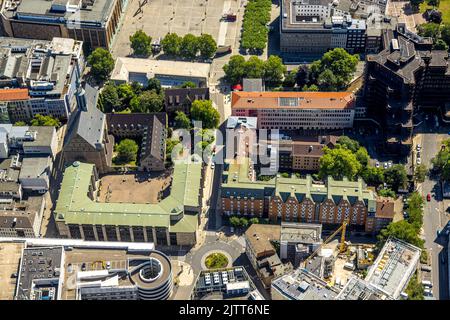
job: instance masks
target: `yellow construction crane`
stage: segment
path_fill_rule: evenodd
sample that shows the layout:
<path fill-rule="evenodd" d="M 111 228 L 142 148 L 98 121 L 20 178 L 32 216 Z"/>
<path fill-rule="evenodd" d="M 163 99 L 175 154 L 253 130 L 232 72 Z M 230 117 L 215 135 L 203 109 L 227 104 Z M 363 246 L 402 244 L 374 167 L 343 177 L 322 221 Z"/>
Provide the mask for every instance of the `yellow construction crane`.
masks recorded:
<path fill-rule="evenodd" d="M 345 239 L 346 227 L 349 222 L 349 219 L 346 219 L 341 226 L 322 243 L 308 258 L 304 260 L 304 267 L 306 267 L 309 260 L 313 258 L 322 248 L 325 245 L 330 241 L 342 230 L 341 238 L 341 242 L 339 248 L 339 253 L 343 253 L 345 250 Z"/>

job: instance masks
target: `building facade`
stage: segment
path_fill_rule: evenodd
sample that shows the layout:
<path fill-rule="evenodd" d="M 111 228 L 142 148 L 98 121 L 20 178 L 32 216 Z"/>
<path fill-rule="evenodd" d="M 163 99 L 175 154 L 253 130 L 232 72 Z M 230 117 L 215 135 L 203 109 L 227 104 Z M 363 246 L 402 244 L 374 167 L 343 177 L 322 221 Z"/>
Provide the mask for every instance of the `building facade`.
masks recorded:
<path fill-rule="evenodd" d="M 202 163 L 198 160 L 187 162 L 182 161 L 175 164 L 170 195 L 156 204 L 150 204 L 97 202 L 98 182 L 98 173 L 93 164 L 75 162 L 65 170 L 60 192 L 55 211 L 55 218 L 59 232 L 62 237 L 87 240 L 104 241 L 153 242 L 157 245 L 168 246 L 193 246 L 197 241 L 197 233 L 201 210 Z M 106 211 L 109 215 L 103 215 Z"/>
<path fill-rule="evenodd" d="M 286 130 L 309 129 L 340 129 L 352 127 L 355 114 L 355 98 L 353 94 L 348 92 L 233 92 L 232 95 L 231 107 L 233 116 L 254 117 L 258 117 L 258 123 L 257 125 L 259 129 L 282 129 Z"/>
<path fill-rule="evenodd" d="M 363 52 L 365 48 L 366 32 L 366 27 L 365 20 L 356 19 L 352 18 L 346 1 L 338 2 L 340 1 L 318 0 L 306 0 L 302 1 L 282 0 L 280 7 L 281 12 L 280 17 L 280 48 L 283 53 L 322 53 L 334 48 L 344 48 L 350 52 Z"/>
<path fill-rule="evenodd" d="M 8 38 L 0 38 L 0 48 L 1 56 L 0 99 L 3 106 L 3 118 L 8 118 L 4 122 L 14 123 L 18 121 L 30 121 L 36 114 L 49 115 L 58 119 L 67 119 L 77 106 L 76 99 L 76 85 L 80 78 L 85 65 L 82 49 L 82 43 L 71 39 L 55 38 L 51 41 Z"/>
<path fill-rule="evenodd" d="M 412 136 L 414 124 L 413 117 L 414 112 L 419 109 L 432 108 L 445 115 L 450 101 L 450 75 L 448 63 L 448 53 L 444 51 L 432 50 L 432 39 L 421 37 L 407 30 L 405 24 L 398 24 L 396 30 L 383 30 L 383 50 L 375 55 L 367 55 L 365 78 L 365 93 L 368 115 L 381 123 L 386 140 L 387 150 L 393 153 L 409 154 L 412 143 Z"/>
<path fill-rule="evenodd" d="M 221 204 L 222 214 L 229 215 L 268 217 L 272 222 L 281 221 L 294 222 L 317 223 L 332 225 L 342 224 L 347 219 L 352 226 L 370 233 L 378 231 L 376 227 L 378 220 L 381 216 L 377 209 L 377 202 L 382 201 L 377 199 L 375 192 L 367 188 L 364 182 L 360 179 L 356 181 L 350 181 L 346 179 L 339 181 L 330 178 L 324 183 L 315 183 L 309 175 L 304 179 L 294 177 L 286 178 L 278 176 L 268 181 L 256 181 L 256 174 L 249 159 L 239 159 L 225 165 L 221 196 Z M 382 214 L 382 220 L 387 218 L 387 214 Z M 393 217 L 393 212 L 390 212 L 392 219 Z M 242 161 L 239 165 L 238 161 Z"/>
<path fill-rule="evenodd" d="M 57 1 L 35 0 L 14 0 L 3 2 L 1 10 L 1 19 L 5 32 L 9 37 L 35 39 L 50 40 L 55 37 L 67 38 L 71 38 L 78 41 L 83 41 L 88 47 L 93 49 L 99 47 L 110 48 L 120 25 L 122 16 L 128 4 L 128 0 L 96 0 L 92 1 L 82 0 L 67 0 Z"/>

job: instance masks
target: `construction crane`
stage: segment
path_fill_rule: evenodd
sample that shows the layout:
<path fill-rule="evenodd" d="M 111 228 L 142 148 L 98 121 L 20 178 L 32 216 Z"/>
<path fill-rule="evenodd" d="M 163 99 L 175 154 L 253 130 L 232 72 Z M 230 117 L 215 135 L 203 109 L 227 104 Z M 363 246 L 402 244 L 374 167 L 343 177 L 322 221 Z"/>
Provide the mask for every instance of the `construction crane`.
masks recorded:
<path fill-rule="evenodd" d="M 347 224 L 349 223 L 349 219 L 345 219 L 347 220 L 344 220 L 342 225 L 321 244 L 308 258 L 304 260 L 304 267 L 306 267 L 308 262 L 315 256 L 317 255 L 317 254 L 322 248 L 325 245 L 329 242 L 342 230 L 341 239 L 340 241 L 339 252 L 341 255 L 345 250 L 345 236 Z"/>

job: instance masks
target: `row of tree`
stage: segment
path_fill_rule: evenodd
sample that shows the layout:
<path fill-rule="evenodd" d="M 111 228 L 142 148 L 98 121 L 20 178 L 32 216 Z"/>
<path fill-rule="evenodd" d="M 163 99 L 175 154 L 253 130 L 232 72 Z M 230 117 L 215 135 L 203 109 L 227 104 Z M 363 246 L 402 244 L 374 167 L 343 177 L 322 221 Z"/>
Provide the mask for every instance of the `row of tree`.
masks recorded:
<path fill-rule="evenodd" d="M 244 57 L 240 55 L 234 55 L 229 60 L 228 64 L 224 65 L 223 69 L 225 73 L 225 77 L 228 82 L 234 85 L 242 82 L 243 78 L 262 78 L 265 82 L 267 86 L 277 86 L 281 84 L 286 68 L 283 64 L 281 58 L 277 56 L 271 56 L 265 61 L 262 60 L 255 56 L 252 56 L 246 61 Z"/>
<path fill-rule="evenodd" d="M 255 217 L 253 218 L 248 219 L 244 217 L 241 217 L 233 216 L 229 218 L 229 221 L 232 226 L 236 228 L 243 227 L 241 228 L 245 228 L 251 225 L 252 224 L 257 224 L 259 223 L 259 219 Z"/>
<path fill-rule="evenodd" d="M 268 37 L 268 30 L 267 25 L 270 21 L 271 5 L 271 0 L 250 0 L 247 4 L 243 19 L 241 42 L 241 47 L 246 50 L 260 52 L 264 50 L 266 46 Z"/>
<path fill-rule="evenodd" d="M 433 169 L 443 180 L 450 181 L 450 139 L 447 139 L 443 141 L 441 150 L 440 150 L 436 156 L 432 159 Z"/>
<path fill-rule="evenodd" d="M 336 179 L 340 179 L 346 177 L 352 180 L 358 177 L 362 177 L 367 184 L 377 187 L 385 183 L 395 192 L 406 186 L 408 178 L 405 168 L 401 164 L 394 165 L 388 169 L 378 168 L 369 165 L 370 158 L 366 149 L 360 145 L 357 141 L 353 140 L 345 136 L 341 136 L 335 148 L 331 149 L 327 147 L 324 148 L 324 155 L 319 159 L 320 167 L 318 176 L 322 179 L 327 176 L 331 176 Z"/>
<path fill-rule="evenodd" d="M 450 24 L 430 23 L 426 23 L 418 26 L 418 35 L 425 37 L 431 37 L 433 40 L 433 48 L 437 50 L 448 50 L 450 45 Z"/>
<path fill-rule="evenodd" d="M 298 68 L 291 71 L 286 74 L 284 79 L 283 86 L 289 88 L 298 87 L 302 89 L 302 91 L 334 91 L 345 89 L 349 84 L 356 70 L 359 59 L 358 55 L 352 55 L 342 48 L 337 48 L 325 53 L 320 60 L 314 61 L 310 66 L 306 65 L 302 65 Z"/>
<path fill-rule="evenodd" d="M 25 121 L 19 121 L 14 124 L 16 126 L 28 126 L 26 125 L 35 126 L 52 126 L 58 128 L 61 126 L 61 122 L 59 121 L 60 120 L 49 115 L 45 116 L 40 114 L 36 114 L 27 124 Z"/>
<path fill-rule="evenodd" d="M 199 54 L 201 58 L 206 59 L 212 58 L 215 54 L 217 49 L 217 44 L 211 35 L 207 34 L 203 34 L 198 37 L 192 34 L 187 34 L 182 37 L 174 33 L 169 33 L 162 39 L 161 44 L 162 49 L 164 53 L 170 56 L 174 57 L 178 57 L 191 60 L 195 59 Z"/>
<path fill-rule="evenodd" d="M 144 87 L 140 84 L 136 82 L 130 84 L 128 83 L 117 85 L 111 82 L 106 84 L 100 94 L 98 105 L 99 109 L 106 113 L 115 112 L 125 112 L 123 113 L 136 112 L 146 113 L 151 112 L 161 112 L 164 106 L 164 94 L 159 80 L 153 78 L 148 81 L 148 85 Z"/>

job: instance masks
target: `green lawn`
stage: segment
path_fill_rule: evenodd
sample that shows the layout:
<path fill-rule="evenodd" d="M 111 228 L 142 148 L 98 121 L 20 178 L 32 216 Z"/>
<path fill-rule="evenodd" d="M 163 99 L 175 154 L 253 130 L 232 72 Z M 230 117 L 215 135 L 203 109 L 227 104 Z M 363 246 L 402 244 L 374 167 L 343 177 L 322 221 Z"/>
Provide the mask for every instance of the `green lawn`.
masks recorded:
<path fill-rule="evenodd" d="M 450 23 L 450 0 L 440 0 L 440 4 L 438 9 L 442 12 L 442 22 L 445 23 Z M 427 5 L 426 1 L 420 5 L 420 12 L 422 13 L 426 11 L 427 9 L 431 9 L 434 7 Z"/>

